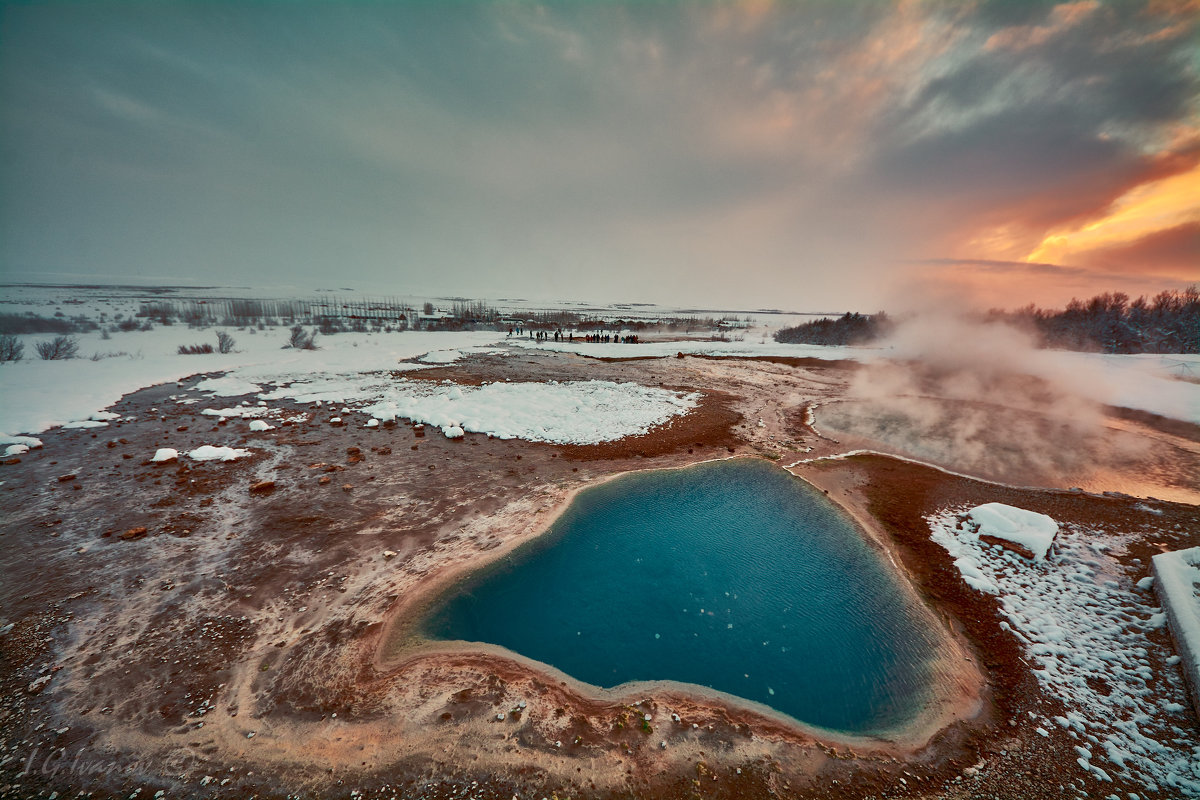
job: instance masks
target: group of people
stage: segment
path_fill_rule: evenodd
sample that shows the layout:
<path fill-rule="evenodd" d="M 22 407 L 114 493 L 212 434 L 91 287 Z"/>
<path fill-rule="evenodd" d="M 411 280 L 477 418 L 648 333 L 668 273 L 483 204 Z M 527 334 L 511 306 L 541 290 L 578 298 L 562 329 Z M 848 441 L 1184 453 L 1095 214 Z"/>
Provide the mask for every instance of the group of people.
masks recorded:
<path fill-rule="evenodd" d="M 526 330 L 520 326 L 509 326 L 507 336 L 526 336 L 537 341 L 549 341 L 552 337 L 555 342 L 566 341 L 575 341 L 574 331 L 565 334 L 560 327 L 552 332 L 544 330 Z M 635 344 L 640 341 L 637 335 L 596 334 L 586 334 L 583 338 L 588 343 L 618 343 Z"/>

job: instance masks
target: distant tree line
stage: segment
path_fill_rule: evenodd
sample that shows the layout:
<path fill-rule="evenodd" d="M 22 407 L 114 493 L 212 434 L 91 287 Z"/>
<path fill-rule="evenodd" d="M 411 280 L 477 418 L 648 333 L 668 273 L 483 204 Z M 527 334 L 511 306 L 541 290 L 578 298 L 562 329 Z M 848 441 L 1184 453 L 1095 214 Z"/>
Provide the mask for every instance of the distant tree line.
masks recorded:
<path fill-rule="evenodd" d="M 1104 293 L 1085 301 L 1074 299 L 1063 310 L 1044 310 L 1031 305 L 1016 311 L 993 309 L 983 316 L 985 321 L 1007 323 L 1034 333 L 1041 347 L 1116 354 L 1155 353 L 1200 354 L 1200 290 L 1193 286 L 1182 290 L 1166 290 L 1149 299 L 1143 295 L 1132 301 L 1126 293 Z M 779 342 L 827 345 L 851 345 L 866 344 L 885 336 L 893 329 L 894 323 L 884 312 L 873 315 L 848 313 L 838 318 L 824 318 L 778 331 L 774 337 Z"/>
<path fill-rule="evenodd" d="M 993 310 L 986 315 L 988 319 L 1008 322 L 1034 331 L 1044 347 L 1123 354 L 1140 353 L 1167 353 L 1200 354 L 1200 290 L 1193 286 L 1181 290 L 1163 291 L 1148 300 L 1144 295 L 1132 301 L 1126 293 L 1103 293 L 1085 301 L 1074 299 L 1062 310 L 1042 310 L 1031 305 L 1014 312 Z"/>
<path fill-rule="evenodd" d="M 824 345 L 856 345 L 868 343 L 884 336 L 892 329 L 893 323 L 886 313 L 882 311 L 873 315 L 866 315 L 848 312 L 839 318 L 822 318 L 793 327 L 780 329 L 774 337 L 778 342 Z"/>

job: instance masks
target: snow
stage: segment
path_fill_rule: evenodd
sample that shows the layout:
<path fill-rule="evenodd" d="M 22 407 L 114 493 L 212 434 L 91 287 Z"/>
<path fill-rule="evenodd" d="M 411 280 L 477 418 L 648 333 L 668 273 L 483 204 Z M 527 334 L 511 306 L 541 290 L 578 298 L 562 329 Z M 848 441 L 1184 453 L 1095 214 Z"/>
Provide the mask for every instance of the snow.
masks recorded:
<path fill-rule="evenodd" d="M 19 444 L 24 445 L 32 449 L 43 448 L 43 443 L 40 439 L 30 436 L 22 436 L 0 435 L 0 445 L 4 445 Z"/>
<path fill-rule="evenodd" d="M 226 461 L 231 461 L 252 455 L 249 450 L 220 446 L 205 445 L 188 452 L 189 457 L 197 461 L 211 461 L 215 460 Z"/>
<path fill-rule="evenodd" d="M 497 382 L 476 387 L 403 380 L 384 388 L 378 401 L 361 409 L 363 413 L 385 421 L 402 418 L 447 429 L 455 427 L 500 438 L 567 444 L 593 444 L 643 433 L 694 407 L 700 396 L 634 384 L 602 381 L 547 382 Z"/>
<path fill-rule="evenodd" d="M 153 462 L 166 462 L 172 460 L 177 459 L 179 454 L 177 449 L 170 448 L 159 448 L 151 460 Z"/>
<path fill-rule="evenodd" d="M 1193 691 L 1197 693 L 1195 704 L 1200 714 L 1200 546 L 1187 549 L 1159 554 L 1152 558 L 1158 594 L 1162 600 L 1179 653 L 1190 675 Z"/>
<path fill-rule="evenodd" d="M 1044 559 L 1058 531 L 1058 524 L 1050 516 L 994 502 L 972 508 L 967 514 L 978 527 L 978 533 L 1018 544 L 1033 553 L 1035 560 L 1040 561 Z"/>
<path fill-rule="evenodd" d="M 1005 627 L 1020 641 L 1039 683 L 1049 697 L 1061 699 L 1067 709 L 1064 715 L 1036 720 L 1061 726 L 1087 753 L 1078 759 L 1079 767 L 1096 780 L 1108 781 L 1114 774 L 1168 796 L 1200 796 L 1200 751 L 1186 707 L 1183 681 L 1175 669 L 1155 669 L 1171 655 L 1165 646 L 1146 635 L 1157 628 L 1162 611 L 1153 605 L 1153 596 L 1136 586 L 1113 555 L 1123 549 L 1126 539 L 1074 526 L 1061 526 L 1054 553 L 1037 562 L 982 542 L 969 510 L 951 510 L 929 517 L 932 539 L 949 553 L 964 576 L 993 585 Z M 1106 547 L 1095 546 L 1101 536 Z"/>
<path fill-rule="evenodd" d="M 275 426 L 272 425 L 261 419 L 255 419 L 249 422 L 249 428 L 251 431 L 258 432 L 266 431 L 275 429 Z"/>
<path fill-rule="evenodd" d="M 271 413 L 271 409 L 264 406 L 239 406 L 220 409 L 215 409 L 207 408 L 199 412 L 203 415 L 216 416 L 223 419 L 232 417 L 253 418 L 265 416 Z"/>
<path fill-rule="evenodd" d="M 457 425 L 444 425 L 441 429 L 446 438 L 452 439 L 463 438 L 465 434 L 464 429 Z"/>
<path fill-rule="evenodd" d="M 269 329 L 252 334 L 235 330 L 238 352 L 197 357 L 177 354 L 178 345 L 210 339 L 213 333 L 175 325 L 140 331 L 112 333 L 110 340 L 102 340 L 98 332 L 77 335 L 82 358 L 62 361 L 25 360 L 4 365 L 0 374 L 0 444 L 14 443 L 14 434 L 38 433 L 64 424 L 84 420 L 116 403 L 124 396 L 139 389 L 184 379 L 197 373 L 228 372 L 223 378 L 200 380 L 202 390 L 226 393 L 265 383 L 282 383 L 321 373 L 345 374 L 391 371 L 416 366 L 399 363 L 435 350 L 464 350 L 494 344 L 505 337 L 501 332 L 342 333 L 318 339 L 320 350 L 312 351 L 281 349 L 287 335 L 286 328 Z M 130 352 L 131 356 L 90 361 L 91 352 Z"/>
<path fill-rule="evenodd" d="M 510 344 L 523 347 L 560 352 L 566 352 L 598 358 L 653 358 L 672 357 L 678 354 L 735 357 L 809 357 L 827 360 L 854 359 L 862 360 L 885 352 L 874 348 L 837 346 L 827 346 L 779 343 L 771 339 L 722 341 L 710 339 L 694 339 L 659 341 L 645 341 L 635 344 L 613 343 L 589 343 L 577 337 L 575 341 L 540 341 L 523 337 L 514 337 L 504 340 Z"/>
<path fill-rule="evenodd" d="M 263 390 L 260 386 L 238 378 L 229 376 L 211 378 L 200 381 L 194 388 L 199 391 L 209 392 L 216 396 L 239 396 L 258 393 Z"/>
<path fill-rule="evenodd" d="M 5 451 L 5 457 L 9 457 L 21 455 L 28 453 L 30 449 L 28 445 L 24 444 L 12 444 L 7 447 Z"/>

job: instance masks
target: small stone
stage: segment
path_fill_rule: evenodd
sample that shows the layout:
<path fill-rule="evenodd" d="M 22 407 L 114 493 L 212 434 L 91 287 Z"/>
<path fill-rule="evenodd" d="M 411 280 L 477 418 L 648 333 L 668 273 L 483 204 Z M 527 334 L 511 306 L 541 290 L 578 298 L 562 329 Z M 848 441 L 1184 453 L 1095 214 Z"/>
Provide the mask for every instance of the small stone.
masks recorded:
<path fill-rule="evenodd" d="M 249 488 L 250 493 L 267 493 L 271 492 L 276 488 L 276 484 L 274 480 L 265 480 L 254 483 Z"/>
<path fill-rule="evenodd" d="M 395 551 L 389 550 L 384 550 L 381 556 L 385 559 L 390 559 L 394 557 L 399 554 Z"/>
<path fill-rule="evenodd" d="M 331 478 L 327 475 L 319 478 L 318 483 L 321 485 L 326 485 L 331 482 Z"/>
<path fill-rule="evenodd" d="M 139 526 L 128 529 L 119 536 L 123 540 L 135 540 L 144 537 L 148 532 L 147 526 Z"/>
<path fill-rule="evenodd" d="M 347 483 L 342 486 L 343 491 L 348 492 L 352 491 L 354 487 L 353 486 L 352 484 Z"/>
<path fill-rule="evenodd" d="M 76 480 L 77 476 L 76 474 L 66 474 L 58 477 L 58 482 L 68 482 Z"/>

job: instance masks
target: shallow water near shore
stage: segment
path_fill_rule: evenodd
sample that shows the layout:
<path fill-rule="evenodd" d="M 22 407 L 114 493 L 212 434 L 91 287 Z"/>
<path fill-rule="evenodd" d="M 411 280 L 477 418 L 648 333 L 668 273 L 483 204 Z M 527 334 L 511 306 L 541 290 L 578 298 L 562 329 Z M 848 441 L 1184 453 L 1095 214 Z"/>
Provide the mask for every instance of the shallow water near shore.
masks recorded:
<path fill-rule="evenodd" d="M 607 688 L 634 681 L 668 681 L 705 687 L 759 703 L 808 725 L 855 734 L 885 733 L 916 719 L 928 695 L 939 636 L 880 552 L 867 543 L 854 521 L 820 492 L 777 467 L 758 460 L 740 459 L 627 475 L 581 493 L 545 536 L 461 581 L 434 601 L 420 628 L 429 639 L 491 643 L 553 667 L 585 683 Z"/>

